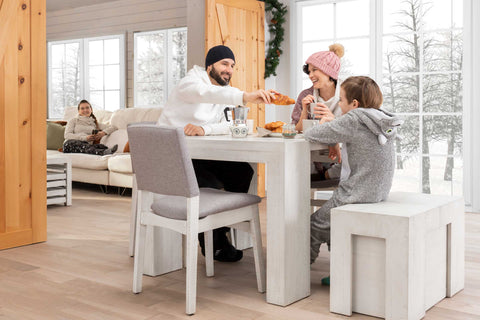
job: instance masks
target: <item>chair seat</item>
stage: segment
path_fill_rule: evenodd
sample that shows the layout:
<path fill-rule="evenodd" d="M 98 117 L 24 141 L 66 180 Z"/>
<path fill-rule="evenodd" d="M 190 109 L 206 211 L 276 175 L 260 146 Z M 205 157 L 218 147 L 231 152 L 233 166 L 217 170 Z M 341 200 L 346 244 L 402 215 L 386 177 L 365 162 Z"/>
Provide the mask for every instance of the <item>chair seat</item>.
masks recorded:
<path fill-rule="evenodd" d="M 225 211 L 232 210 L 259 203 L 261 199 L 260 197 L 250 194 L 229 192 L 210 188 L 200 188 L 199 209 L 199 218 L 203 218 L 209 215 Z M 160 216 L 178 220 L 187 220 L 187 211 L 185 197 L 177 196 L 156 195 L 151 208 L 154 213 Z"/>

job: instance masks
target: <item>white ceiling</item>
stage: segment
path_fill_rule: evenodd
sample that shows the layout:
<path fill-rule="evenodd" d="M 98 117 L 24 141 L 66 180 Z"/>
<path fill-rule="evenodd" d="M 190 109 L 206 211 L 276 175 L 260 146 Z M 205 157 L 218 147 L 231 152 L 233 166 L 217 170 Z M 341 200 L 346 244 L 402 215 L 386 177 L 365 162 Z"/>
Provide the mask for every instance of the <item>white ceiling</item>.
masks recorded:
<path fill-rule="evenodd" d="M 60 10 L 69 9 L 97 4 L 114 1 L 117 1 L 115 0 L 47 0 L 46 2 L 46 6 L 47 12 Z"/>

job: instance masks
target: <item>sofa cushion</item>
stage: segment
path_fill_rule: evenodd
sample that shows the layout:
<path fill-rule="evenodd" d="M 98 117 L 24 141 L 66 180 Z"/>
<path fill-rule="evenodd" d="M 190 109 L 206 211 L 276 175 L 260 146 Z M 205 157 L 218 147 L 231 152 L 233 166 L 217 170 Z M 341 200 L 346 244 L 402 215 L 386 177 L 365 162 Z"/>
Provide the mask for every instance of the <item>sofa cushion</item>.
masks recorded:
<path fill-rule="evenodd" d="M 159 118 L 163 109 L 161 108 L 128 108 L 126 109 L 121 109 L 114 112 L 111 119 L 111 124 L 115 126 L 119 129 L 126 129 L 128 124 L 133 123 L 149 121 L 157 122 Z"/>
<path fill-rule="evenodd" d="M 103 137 L 100 141 L 100 143 L 104 144 L 110 148 L 114 146 L 116 143 L 118 146 L 118 151 L 121 152 L 124 150 L 125 144 L 126 144 L 128 140 L 128 136 L 127 131 L 126 129 L 119 129 L 106 136 Z"/>
<path fill-rule="evenodd" d="M 63 146 L 64 139 L 64 135 L 65 127 L 59 124 L 52 122 L 47 122 L 47 150 L 57 150 Z"/>
<path fill-rule="evenodd" d="M 71 159 L 72 167 L 77 168 L 81 168 L 95 170 L 108 170 L 108 161 L 113 155 L 107 155 L 103 156 L 95 155 L 80 153 L 62 153 L 62 155 Z"/>
<path fill-rule="evenodd" d="M 108 167 L 109 171 L 116 172 L 125 173 L 129 173 L 131 174 L 133 172 L 132 167 L 131 161 L 130 154 L 115 154 L 115 156 L 110 158 L 108 162 Z"/>
<path fill-rule="evenodd" d="M 110 111 L 93 109 L 93 113 L 95 116 L 98 122 L 106 124 L 110 124 L 110 122 L 113 112 Z M 63 120 L 67 121 L 75 117 L 78 113 L 77 106 L 73 106 L 69 107 L 65 107 L 64 112 Z"/>

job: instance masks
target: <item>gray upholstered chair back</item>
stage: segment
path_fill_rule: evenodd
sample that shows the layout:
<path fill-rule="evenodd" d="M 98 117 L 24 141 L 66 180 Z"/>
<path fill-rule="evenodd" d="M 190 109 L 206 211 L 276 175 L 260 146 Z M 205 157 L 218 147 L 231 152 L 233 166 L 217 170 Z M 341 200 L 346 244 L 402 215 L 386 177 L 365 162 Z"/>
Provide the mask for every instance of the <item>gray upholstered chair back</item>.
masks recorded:
<path fill-rule="evenodd" d="M 184 196 L 188 198 L 199 195 L 199 190 L 192 163 L 187 148 L 183 129 L 149 124 L 132 124 L 127 127 L 133 171 L 136 175 L 138 189 L 166 195 Z"/>

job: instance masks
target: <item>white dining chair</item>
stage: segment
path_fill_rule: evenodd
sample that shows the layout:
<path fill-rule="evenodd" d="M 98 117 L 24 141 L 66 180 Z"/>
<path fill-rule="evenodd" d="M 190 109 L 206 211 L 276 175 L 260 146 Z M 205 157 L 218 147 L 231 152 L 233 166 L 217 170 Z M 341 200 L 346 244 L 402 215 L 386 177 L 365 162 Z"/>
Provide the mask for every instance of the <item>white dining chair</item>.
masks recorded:
<path fill-rule="evenodd" d="M 135 238 L 133 285 L 133 293 L 142 292 L 142 279 L 145 250 L 146 226 L 156 226 L 169 229 L 184 234 L 186 239 L 186 314 L 195 314 L 198 244 L 198 233 L 205 232 L 206 276 L 214 276 L 213 259 L 213 243 L 212 230 L 224 226 L 244 228 L 247 223 L 252 237 L 258 292 L 265 292 L 265 264 L 263 256 L 258 210 L 259 197 L 250 194 L 229 192 L 207 188 L 199 188 L 186 144 L 183 129 L 141 124 L 127 127 L 129 139 L 133 170 L 136 176 L 137 190 L 137 216 Z"/>

